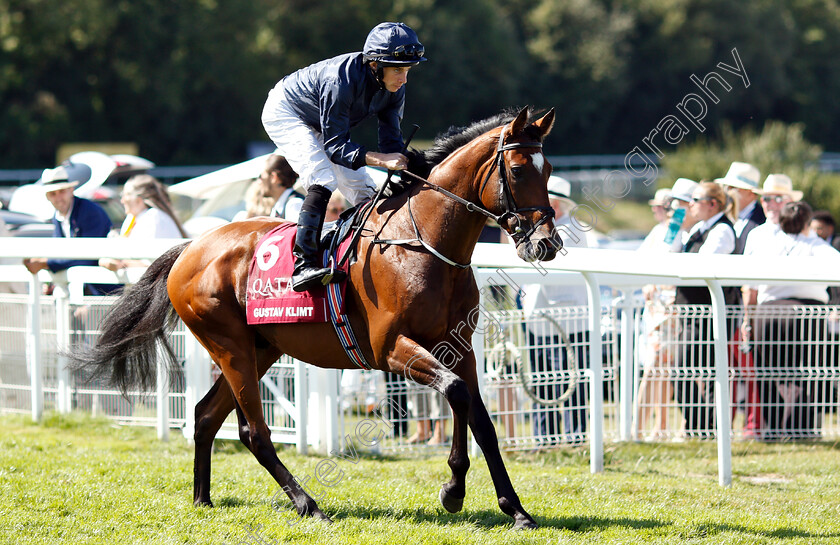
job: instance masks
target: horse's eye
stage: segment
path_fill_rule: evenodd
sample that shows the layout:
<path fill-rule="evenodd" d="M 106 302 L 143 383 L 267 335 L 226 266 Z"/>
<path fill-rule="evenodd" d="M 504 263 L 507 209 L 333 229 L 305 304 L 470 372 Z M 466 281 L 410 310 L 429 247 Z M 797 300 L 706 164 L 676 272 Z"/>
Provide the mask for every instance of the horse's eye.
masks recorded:
<path fill-rule="evenodd" d="M 516 178 L 520 178 L 523 174 L 525 170 L 524 166 L 511 166 L 511 171 L 512 175 Z"/>

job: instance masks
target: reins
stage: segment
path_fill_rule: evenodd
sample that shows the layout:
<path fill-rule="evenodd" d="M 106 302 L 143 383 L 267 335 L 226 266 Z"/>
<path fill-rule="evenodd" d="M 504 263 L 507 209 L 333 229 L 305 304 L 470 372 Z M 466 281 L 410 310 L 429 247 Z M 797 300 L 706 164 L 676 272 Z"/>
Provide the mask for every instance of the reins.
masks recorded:
<path fill-rule="evenodd" d="M 518 208 L 508 179 L 504 158 L 504 152 L 521 148 L 542 148 L 542 142 L 520 142 L 503 144 L 507 127 L 503 127 L 499 137 L 499 142 L 493 163 L 479 188 L 479 198 L 495 169 L 499 169 L 500 201 L 505 210 L 502 214 L 496 215 L 486 208 L 463 198 L 431 182 L 425 178 L 406 170 L 400 172 L 401 176 L 407 176 L 442 194 L 448 198 L 463 205 L 469 212 L 477 212 L 493 220 L 500 225 L 508 218 L 515 220 L 515 228 L 511 236 L 516 244 L 529 237 L 542 225 L 555 216 L 551 207 L 528 207 Z M 411 207 L 411 197 L 409 196 L 406 203 L 414 232 L 414 238 L 398 239 L 386 239 L 374 238 L 371 244 L 394 245 L 404 245 L 418 243 L 435 256 L 450 265 L 462 269 L 468 268 L 470 263 L 462 264 L 448 258 L 422 239 L 420 232 Z M 521 212 L 542 211 L 542 217 L 532 224 L 529 230 L 523 230 Z M 378 200 L 384 187 L 384 184 L 373 200 L 368 203 L 364 216 L 365 220 Z M 365 221 L 359 224 L 356 237 L 363 231 Z M 347 255 L 340 261 L 343 263 Z"/>
<path fill-rule="evenodd" d="M 518 208 L 507 178 L 503 152 L 515 149 L 524 148 L 542 148 L 542 142 L 520 142 L 508 144 L 504 144 L 506 126 L 499 135 L 499 143 L 493 164 L 484 179 L 479 189 L 479 197 L 483 192 L 486 185 L 495 170 L 499 168 L 500 188 L 500 200 L 505 208 L 505 212 L 500 215 L 496 215 L 486 208 L 463 198 L 435 184 L 420 176 L 405 170 L 401 171 L 401 175 L 407 175 L 411 178 L 444 195 L 448 198 L 465 206 L 468 211 L 480 213 L 493 220 L 500 225 L 506 218 L 514 218 L 517 226 L 511 236 L 517 244 L 522 240 L 529 237 L 550 218 L 554 218 L 554 211 L 549 207 L 530 207 Z M 419 243 L 431 253 L 446 263 L 458 268 L 465 269 L 469 267 L 470 263 L 464 264 L 458 263 L 446 257 L 426 242 L 422 238 L 411 208 L 411 197 L 409 196 L 406 204 L 415 234 L 414 238 L 402 239 L 374 239 L 372 244 L 386 244 L 401 245 L 415 243 Z M 531 211 L 543 211 L 541 218 L 532 224 L 531 228 L 526 232 L 521 227 L 522 222 L 520 213 Z"/>

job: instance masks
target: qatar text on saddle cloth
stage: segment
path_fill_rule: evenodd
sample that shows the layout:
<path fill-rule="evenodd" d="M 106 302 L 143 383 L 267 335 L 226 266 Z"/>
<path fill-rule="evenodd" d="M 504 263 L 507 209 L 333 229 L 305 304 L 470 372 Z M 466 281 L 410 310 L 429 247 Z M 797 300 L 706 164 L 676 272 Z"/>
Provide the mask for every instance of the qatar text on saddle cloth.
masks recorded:
<path fill-rule="evenodd" d="M 294 262 L 292 251 L 296 234 L 296 223 L 283 223 L 262 236 L 257 246 L 249 271 L 246 307 L 247 321 L 249 325 L 276 323 L 324 322 L 328 321 L 326 289 L 320 287 L 310 291 L 298 293 L 291 289 L 291 279 Z M 342 254 L 349 243 L 349 239 L 342 242 L 338 254 Z M 347 270 L 346 264 L 343 270 Z M 342 283 L 342 295 L 344 287 Z"/>

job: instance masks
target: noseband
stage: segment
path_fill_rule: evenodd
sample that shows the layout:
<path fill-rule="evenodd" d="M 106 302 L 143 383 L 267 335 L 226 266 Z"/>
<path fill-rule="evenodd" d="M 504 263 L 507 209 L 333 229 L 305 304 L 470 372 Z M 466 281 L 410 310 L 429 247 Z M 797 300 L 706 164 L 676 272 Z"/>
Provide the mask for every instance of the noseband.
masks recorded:
<path fill-rule="evenodd" d="M 480 205 L 476 204 L 430 182 L 422 177 L 405 170 L 401 171 L 401 175 L 407 175 L 432 189 L 465 206 L 469 212 L 478 212 L 492 219 L 502 227 L 502 222 L 513 219 L 516 225 L 512 232 L 508 231 L 516 245 L 527 239 L 542 225 L 555 216 L 554 210 L 550 207 L 526 207 L 518 208 L 507 176 L 507 170 L 504 158 L 504 152 L 515 149 L 524 148 L 542 148 L 542 142 L 520 142 L 508 144 L 504 144 L 505 132 L 508 127 L 504 126 L 499 136 L 499 142 L 493 164 L 484 179 L 479 190 L 479 200 L 487 183 L 495 170 L 499 169 L 500 202 L 505 210 L 501 215 L 497 215 Z M 411 209 L 410 196 L 406 204 L 415 232 L 415 237 L 410 239 L 383 239 L 375 238 L 371 243 L 378 244 L 406 244 L 418 242 L 434 255 L 448 264 L 463 269 L 468 268 L 470 264 L 463 264 L 455 262 L 441 254 L 422 239 Z M 522 228 L 523 218 L 522 213 L 537 211 L 542 212 L 541 218 L 532 224 L 531 228 L 526 231 Z"/>
<path fill-rule="evenodd" d="M 542 225 L 555 216 L 554 210 L 550 207 L 526 207 L 518 208 L 507 175 L 507 170 L 504 158 L 504 151 L 522 148 L 533 148 L 542 149 L 542 142 L 520 142 L 508 144 L 504 144 L 506 125 L 501 131 L 495 159 L 479 189 L 479 200 L 485 187 L 493 172 L 498 168 L 499 172 L 499 199 L 505 211 L 499 216 L 490 215 L 501 227 L 503 221 L 514 220 L 513 232 L 509 233 L 517 245 L 523 240 L 527 239 Z M 542 212 L 540 219 L 533 223 L 528 231 L 524 231 L 522 227 L 523 219 L 522 213 L 535 211 Z"/>

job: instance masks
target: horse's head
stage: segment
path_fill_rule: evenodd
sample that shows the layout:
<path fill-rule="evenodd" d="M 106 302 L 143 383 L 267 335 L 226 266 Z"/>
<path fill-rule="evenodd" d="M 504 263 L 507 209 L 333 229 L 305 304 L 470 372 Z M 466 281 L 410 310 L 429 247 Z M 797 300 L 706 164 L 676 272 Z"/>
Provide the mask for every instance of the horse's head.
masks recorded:
<path fill-rule="evenodd" d="M 562 241 L 553 227 L 554 212 L 549 204 L 547 184 L 552 168 L 543 154 L 542 141 L 552 128 L 555 114 L 553 109 L 533 123 L 528 123 L 528 108 L 523 108 L 511 123 L 501 127 L 494 162 L 481 182 L 478 194 L 483 206 L 499 216 L 499 224 L 514 240 L 519 257 L 527 262 L 552 260 L 563 246 Z"/>

